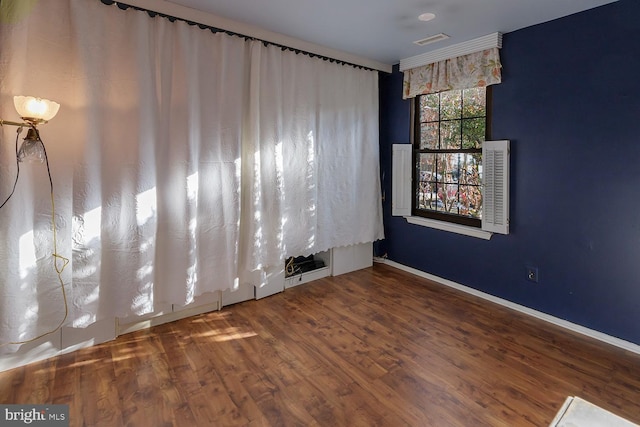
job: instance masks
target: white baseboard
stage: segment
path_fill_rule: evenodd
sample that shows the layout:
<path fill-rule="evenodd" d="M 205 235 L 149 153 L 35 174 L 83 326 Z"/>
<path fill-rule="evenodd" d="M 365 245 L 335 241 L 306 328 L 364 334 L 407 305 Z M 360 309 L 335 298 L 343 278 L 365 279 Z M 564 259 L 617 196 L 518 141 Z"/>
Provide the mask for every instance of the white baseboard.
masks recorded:
<path fill-rule="evenodd" d="M 89 347 L 115 339 L 115 321 L 112 319 L 99 321 L 92 324 L 85 328 L 75 328 L 63 327 L 55 332 L 36 341 L 22 345 L 13 353 L 0 355 L 0 372 L 1 372 L 41 361 L 50 358 L 66 354 L 80 349 Z"/>
<path fill-rule="evenodd" d="M 120 320 L 117 321 L 116 331 L 118 336 L 145 329 L 171 322 L 194 316 L 201 314 L 220 310 L 220 305 L 219 301 L 215 301 L 215 302 L 194 307 L 190 307 L 182 310 L 169 313 L 164 313 L 157 316 L 129 323 L 120 323 Z"/>
<path fill-rule="evenodd" d="M 404 265 L 384 258 L 374 258 L 375 262 L 391 266 L 429 280 L 464 292 L 500 305 L 547 322 L 600 341 L 640 355 L 640 345 L 635 344 L 582 326 L 515 303 L 483 292 L 437 276 Z"/>
<path fill-rule="evenodd" d="M 154 317 L 147 317 L 139 320 L 119 319 L 101 320 L 85 328 L 76 328 L 64 327 L 52 334 L 32 343 L 25 344 L 14 353 L 0 355 L 0 372 L 15 368 L 65 354 L 112 340 L 121 335 L 208 312 L 221 310 L 219 300 L 214 300 L 201 305 L 180 307 L 178 311 L 159 314 Z"/>

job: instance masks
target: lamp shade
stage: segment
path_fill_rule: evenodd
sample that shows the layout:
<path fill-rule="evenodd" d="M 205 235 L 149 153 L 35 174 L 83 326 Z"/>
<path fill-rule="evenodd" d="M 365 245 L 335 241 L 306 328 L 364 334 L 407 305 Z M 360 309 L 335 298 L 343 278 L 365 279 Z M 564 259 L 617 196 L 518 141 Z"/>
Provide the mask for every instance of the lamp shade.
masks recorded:
<path fill-rule="evenodd" d="M 25 163 L 45 163 L 46 158 L 42 141 L 38 139 L 27 139 L 25 138 L 18 152 L 17 157 L 18 161 Z"/>
<path fill-rule="evenodd" d="M 60 106 L 58 103 L 45 99 L 28 96 L 14 96 L 14 105 L 17 112 L 23 120 L 30 121 L 37 123 L 45 122 L 51 120 L 57 113 Z"/>

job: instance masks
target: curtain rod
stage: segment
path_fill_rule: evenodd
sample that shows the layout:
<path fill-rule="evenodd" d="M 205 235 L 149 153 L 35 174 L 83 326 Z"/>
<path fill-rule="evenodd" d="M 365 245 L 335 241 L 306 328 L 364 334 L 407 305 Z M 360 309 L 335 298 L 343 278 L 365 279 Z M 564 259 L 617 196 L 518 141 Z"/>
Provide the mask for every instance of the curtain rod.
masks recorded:
<path fill-rule="evenodd" d="M 203 30 L 208 30 L 215 34 L 221 32 L 231 36 L 235 36 L 243 38 L 246 40 L 252 40 L 261 42 L 266 46 L 274 46 L 279 48 L 284 51 L 291 51 L 297 54 L 301 54 L 333 63 L 350 66 L 355 68 L 373 71 L 378 71 L 372 68 L 333 58 L 321 55 L 311 52 L 276 43 L 270 41 L 208 25 L 155 11 L 115 0 L 99 0 L 105 5 L 115 5 L 122 10 L 131 8 L 138 11 L 146 12 L 150 17 L 154 18 L 157 16 L 167 19 L 171 22 L 179 21 L 184 22 L 191 26 L 196 26 Z"/>

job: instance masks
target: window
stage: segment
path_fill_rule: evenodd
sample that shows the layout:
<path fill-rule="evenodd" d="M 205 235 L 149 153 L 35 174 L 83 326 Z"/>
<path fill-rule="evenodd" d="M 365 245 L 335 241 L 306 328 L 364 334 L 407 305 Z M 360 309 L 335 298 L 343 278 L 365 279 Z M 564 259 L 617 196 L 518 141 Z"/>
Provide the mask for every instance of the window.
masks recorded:
<path fill-rule="evenodd" d="M 482 193 L 482 142 L 489 139 L 490 88 L 478 87 L 473 89 L 455 90 L 418 96 L 414 98 L 413 186 L 412 215 L 481 228 L 483 198 Z"/>

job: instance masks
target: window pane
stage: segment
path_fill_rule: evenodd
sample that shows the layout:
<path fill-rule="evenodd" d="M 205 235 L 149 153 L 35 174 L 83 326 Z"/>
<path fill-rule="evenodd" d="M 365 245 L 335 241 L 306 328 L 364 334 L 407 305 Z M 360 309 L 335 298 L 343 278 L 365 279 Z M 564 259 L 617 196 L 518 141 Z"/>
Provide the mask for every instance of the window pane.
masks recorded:
<path fill-rule="evenodd" d="M 479 186 L 470 186 L 460 185 L 459 204 L 459 214 L 480 219 L 481 217 L 481 212 L 482 198 L 481 191 Z"/>
<path fill-rule="evenodd" d="M 453 121 L 441 122 L 440 145 L 440 149 L 460 149 L 461 145 L 461 120 L 455 120 Z"/>
<path fill-rule="evenodd" d="M 458 90 L 454 90 L 452 91 L 443 92 L 440 94 L 441 98 L 441 120 L 461 119 L 462 114 L 461 110 L 462 104 L 462 91 Z"/>
<path fill-rule="evenodd" d="M 418 181 L 435 181 L 436 179 L 435 175 L 436 165 L 436 154 L 428 153 L 419 153 L 418 172 Z"/>
<path fill-rule="evenodd" d="M 459 161 L 459 173 L 460 175 L 459 182 L 463 184 L 476 185 L 481 185 L 481 180 L 480 171 L 481 153 L 475 154 L 460 154 Z"/>
<path fill-rule="evenodd" d="M 477 87 L 479 88 L 465 89 L 463 92 L 463 118 L 472 117 L 486 117 L 486 87 Z"/>
<path fill-rule="evenodd" d="M 443 201 L 444 195 L 443 197 L 444 192 L 442 184 L 438 184 L 436 188 L 436 197 L 432 199 L 429 208 L 437 211 L 444 212 L 445 210 L 445 206 Z"/>
<path fill-rule="evenodd" d="M 478 118 L 476 119 L 468 119 L 462 121 L 462 148 L 481 148 L 481 144 L 485 139 L 485 134 L 486 118 Z"/>
<path fill-rule="evenodd" d="M 458 195 L 458 184 L 446 184 L 442 186 L 442 193 L 439 195 L 442 202 L 444 211 L 450 213 L 457 213 Z"/>
<path fill-rule="evenodd" d="M 416 189 L 416 204 L 419 209 L 429 209 L 430 203 L 436 197 L 435 192 L 435 182 L 436 158 L 436 154 L 427 154 L 421 153 L 419 156 L 419 160 L 417 166 L 417 176 L 418 186 Z"/>
<path fill-rule="evenodd" d="M 459 155 L 455 153 L 447 153 L 445 154 L 438 154 L 436 158 L 437 164 L 437 181 L 440 183 L 457 183 L 460 172 L 459 171 Z"/>
<path fill-rule="evenodd" d="M 431 206 L 435 206 L 436 200 L 435 184 L 427 182 L 420 182 L 419 187 L 418 195 L 416 206 L 417 204 L 418 209 L 431 209 Z"/>
<path fill-rule="evenodd" d="M 420 95 L 420 121 L 424 122 L 439 121 L 439 94 Z"/>
<path fill-rule="evenodd" d="M 438 121 L 433 123 L 425 123 L 421 124 L 421 130 L 420 149 L 438 149 Z"/>

